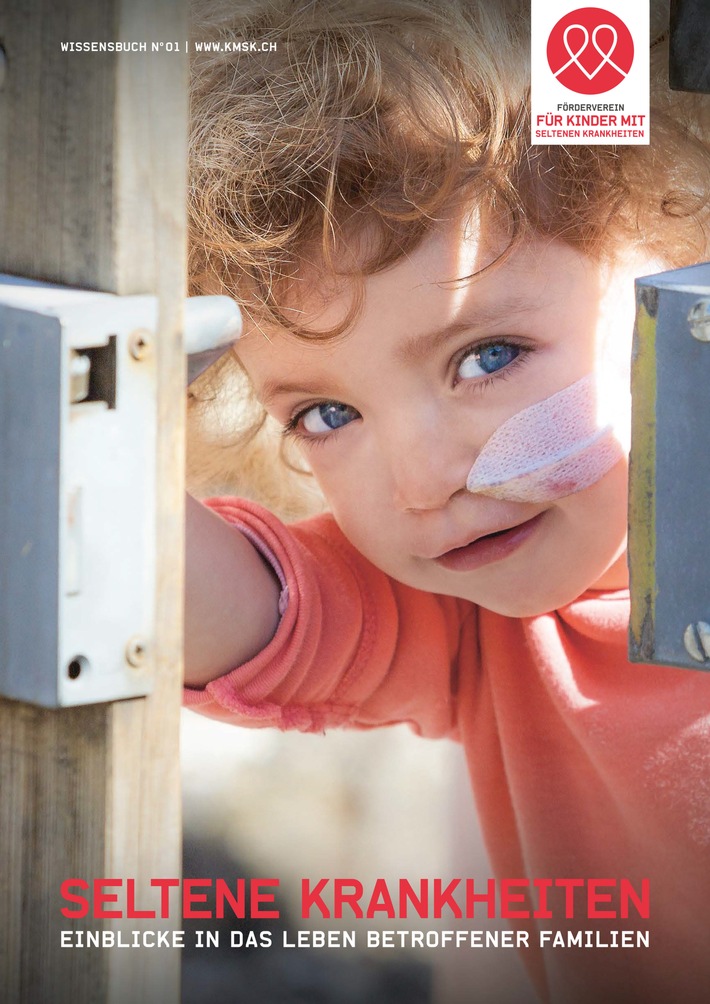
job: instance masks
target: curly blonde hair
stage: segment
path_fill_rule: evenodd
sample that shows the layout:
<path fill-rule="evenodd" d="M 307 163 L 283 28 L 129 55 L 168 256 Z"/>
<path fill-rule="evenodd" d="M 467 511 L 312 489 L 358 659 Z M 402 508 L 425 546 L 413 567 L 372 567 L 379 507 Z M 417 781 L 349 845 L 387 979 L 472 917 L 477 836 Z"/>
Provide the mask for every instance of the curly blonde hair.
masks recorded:
<path fill-rule="evenodd" d="M 665 44 L 654 45 L 652 146 L 532 146 L 529 139 L 527 6 L 513 0 L 359 0 L 241 0 L 199 0 L 194 9 L 194 36 L 201 41 L 254 40 L 275 44 L 276 52 L 198 53 L 193 65 L 190 213 L 190 273 L 194 291 L 219 286 L 238 298 L 253 317 L 273 321 L 307 335 L 283 314 L 280 303 L 285 286 L 303 264 L 316 264 L 321 273 L 366 275 L 385 268 L 418 245 L 434 223 L 464 201 L 476 200 L 486 218 L 509 234 L 511 242 L 529 229 L 572 243 L 591 255 L 601 255 L 620 238 L 642 244 L 675 265 L 695 260 L 705 252 L 710 168 L 707 146 L 701 141 L 703 100 L 693 96 L 672 96 L 666 87 Z"/>

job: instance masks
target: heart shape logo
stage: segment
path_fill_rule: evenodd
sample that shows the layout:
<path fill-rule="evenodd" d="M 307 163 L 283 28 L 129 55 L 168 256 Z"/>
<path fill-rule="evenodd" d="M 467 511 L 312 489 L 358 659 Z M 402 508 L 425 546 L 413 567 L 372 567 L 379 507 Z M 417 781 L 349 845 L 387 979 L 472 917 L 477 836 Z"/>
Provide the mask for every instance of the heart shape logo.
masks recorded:
<path fill-rule="evenodd" d="M 566 87 L 578 93 L 600 93 L 612 89 L 624 80 L 632 67 L 634 52 L 633 40 L 628 28 L 620 18 L 608 11 L 598 8 L 578 8 L 559 20 L 553 28 L 548 39 L 547 53 L 548 63 L 555 78 Z"/>
<path fill-rule="evenodd" d="M 613 25 L 603 23 L 596 26 L 592 32 L 591 37 L 585 26 L 577 23 L 573 23 L 565 28 L 563 35 L 563 44 L 570 58 L 555 74 L 556 77 L 574 63 L 589 80 L 594 79 L 603 67 L 608 64 L 618 71 L 622 77 L 626 77 L 627 72 L 617 65 L 612 59 L 618 44 L 618 33 Z M 580 60 L 591 44 L 601 58 L 596 67 L 590 72 Z M 581 47 L 573 52 L 569 42 L 569 35 L 575 30 L 581 31 L 583 38 Z M 611 44 L 607 50 L 602 49 L 598 41 L 598 34 L 605 30 L 611 34 Z"/>

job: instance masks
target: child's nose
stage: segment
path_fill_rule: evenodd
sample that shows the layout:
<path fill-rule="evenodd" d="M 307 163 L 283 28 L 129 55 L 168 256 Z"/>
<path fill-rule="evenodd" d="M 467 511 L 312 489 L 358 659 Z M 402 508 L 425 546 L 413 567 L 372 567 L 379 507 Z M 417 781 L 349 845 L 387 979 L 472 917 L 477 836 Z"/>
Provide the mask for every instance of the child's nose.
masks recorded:
<path fill-rule="evenodd" d="M 387 439 L 385 446 L 387 452 L 393 488 L 393 501 L 396 508 L 403 511 L 423 511 L 443 508 L 455 494 L 465 489 L 467 475 L 478 451 L 469 443 L 462 441 L 462 437 L 444 427 L 432 417 L 420 416 L 420 421 L 405 424 L 404 429 L 399 425 Z"/>

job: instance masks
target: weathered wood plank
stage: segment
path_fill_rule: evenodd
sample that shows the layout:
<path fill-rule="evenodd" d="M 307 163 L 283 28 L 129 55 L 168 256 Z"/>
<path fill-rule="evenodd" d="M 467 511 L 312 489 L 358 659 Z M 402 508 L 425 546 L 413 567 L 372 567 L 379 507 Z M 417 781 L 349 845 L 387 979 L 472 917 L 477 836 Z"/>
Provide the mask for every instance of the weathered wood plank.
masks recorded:
<path fill-rule="evenodd" d="M 178 728 L 181 633 L 183 397 L 184 377 L 180 313 L 184 287 L 187 53 L 151 53 L 151 41 L 185 41 L 187 15 L 184 0 L 107 0 L 78 4 L 73 0 L 10 0 L 0 15 L 0 41 L 6 52 L 7 72 L 0 99 L 0 271 L 123 294 L 146 292 L 159 296 L 158 381 L 159 422 L 157 544 L 157 668 L 155 692 L 150 698 L 97 706 L 50 711 L 0 701 L 0 895 L 3 923 L 0 927 L 0 999 L 15 1002 L 176 1002 L 179 995 L 179 956 L 172 950 L 60 950 L 58 929 L 72 926 L 60 914 L 60 883 L 68 877 L 135 877 L 140 894 L 152 876 L 177 876 L 180 872 Z M 148 42 L 147 53 L 63 53 L 61 40 L 130 40 Z M 92 928 L 117 922 L 81 921 Z"/>

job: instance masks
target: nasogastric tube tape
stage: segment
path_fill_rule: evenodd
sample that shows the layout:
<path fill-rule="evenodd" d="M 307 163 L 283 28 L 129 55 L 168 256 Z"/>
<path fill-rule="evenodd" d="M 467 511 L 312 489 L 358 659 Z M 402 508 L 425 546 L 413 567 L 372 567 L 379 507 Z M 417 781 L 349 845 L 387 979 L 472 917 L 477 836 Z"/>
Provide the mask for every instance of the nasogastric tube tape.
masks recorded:
<path fill-rule="evenodd" d="M 503 423 L 485 443 L 469 473 L 466 484 L 467 490 L 505 500 L 527 502 L 552 501 L 580 491 L 598 482 L 628 453 L 628 430 L 630 410 L 630 396 L 628 390 L 617 387 L 603 393 L 594 374 L 589 374 L 555 394 L 516 413 Z"/>

